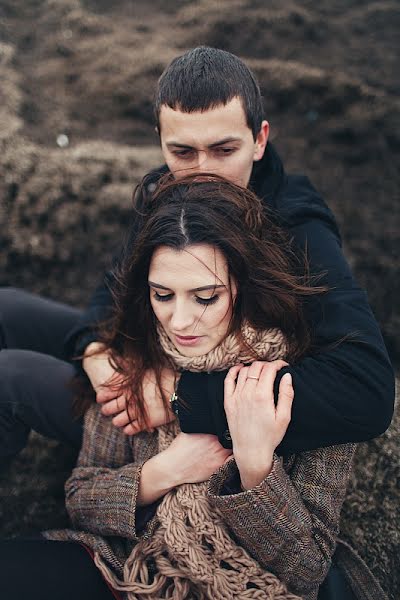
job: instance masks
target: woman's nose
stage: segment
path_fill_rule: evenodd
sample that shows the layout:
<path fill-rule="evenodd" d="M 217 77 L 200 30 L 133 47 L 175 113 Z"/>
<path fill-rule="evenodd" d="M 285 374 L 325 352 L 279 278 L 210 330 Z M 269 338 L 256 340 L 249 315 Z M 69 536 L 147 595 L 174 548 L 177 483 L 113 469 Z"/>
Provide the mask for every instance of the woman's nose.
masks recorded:
<path fill-rule="evenodd" d="M 177 303 L 171 317 L 171 323 L 170 321 L 171 328 L 175 333 L 184 332 L 191 327 L 195 321 L 193 313 L 191 310 L 179 303 Z"/>

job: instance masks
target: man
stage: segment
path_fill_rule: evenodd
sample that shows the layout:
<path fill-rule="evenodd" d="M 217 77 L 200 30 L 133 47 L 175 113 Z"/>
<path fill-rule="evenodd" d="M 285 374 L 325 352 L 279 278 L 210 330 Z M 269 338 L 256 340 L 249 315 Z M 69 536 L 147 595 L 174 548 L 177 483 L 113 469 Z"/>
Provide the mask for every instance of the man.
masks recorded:
<path fill-rule="evenodd" d="M 176 178 L 197 171 L 219 174 L 243 186 L 250 185 L 289 230 L 300 253 L 306 249 L 312 273 L 324 273 L 318 283 L 329 286 L 329 292 L 308 304 L 308 316 L 315 342 L 315 351 L 303 360 L 279 372 L 276 387 L 285 372 L 292 373 L 295 396 L 290 427 L 280 447 L 281 452 L 299 451 L 344 442 L 365 440 L 380 434 L 389 426 L 393 410 L 394 390 L 393 372 L 378 327 L 368 305 L 365 293 L 356 285 L 341 251 L 339 234 L 333 216 L 305 177 L 285 175 L 280 159 L 268 141 L 269 125 L 262 117 L 262 103 L 259 88 L 249 69 L 236 57 L 224 51 L 208 48 L 197 48 L 175 59 L 161 77 L 155 103 L 157 125 L 166 166 L 149 174 L 146 185 L 150 194 L 161 175 L 169 169 Z M 13 290 L 3 290 L 0 307 L 3 315 L 2 334 L 4 349 L 0 354 L 0 373 L 3 388 L 0 403 L 0 454 L 5 461 L 22 448 L 31 427 L 44 434 L 80 446 L 82 422 L 71 419 L 71 393 L 65 385 L 73 372 L 73 366 L 61 360 L 61 338 L 67 330 L 67 357 L 83 355 L 82 365 L 107 415 L 113 415 L 113 423 L 129 434 L 139 430 L 126 412 L 124 399 L 102 384 L 111 379 L 118 381 L 107 352 L 97 342 L 95 323 L 109 314 L 112 302 L 108 286 L 113 277 L 108 273 L 104 284 L 99 287 L 88 310 L 77 319 L 78 311 Z M 217 433 L 222 444 L 229 445 L 230 438 L 223 409 L 223 373 L 207 375 L 183 372 L 176 392 L 188 401 L 190 408 L 180 407 L 179 416 L 182 430 L 188 432 Z M 159 424 L 155 391 L 150 372 L 145 393 L 154 427 Z M 165 371 L 165 388 L 173 393 L 173 381 Z"/>

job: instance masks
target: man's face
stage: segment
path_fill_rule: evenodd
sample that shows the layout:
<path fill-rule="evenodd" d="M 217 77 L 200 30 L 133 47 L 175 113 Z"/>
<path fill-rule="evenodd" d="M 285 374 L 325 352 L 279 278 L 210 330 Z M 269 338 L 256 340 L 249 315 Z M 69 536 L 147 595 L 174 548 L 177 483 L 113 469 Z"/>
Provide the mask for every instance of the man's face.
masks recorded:
<path fill-rule="evenodd" d="M 239 98 L 234 98 L 225 105 L 221 105 L 202 112 L 198 111 L 190 113 L 175 110 L 165 105 L 161 107 L 159 120 L 161 147 L 166 162 L 170 170 L 177 179 L 194 172 L 204 172 L 222 176 L 236 184 L 247 187 L 252 170 L 253 162 L 261 159 L 264 153 L 268 137 L 269 126 L 267 122 L 263 121 L 260 131 L 255 141 L 251 130 L 247 125 L 245 113 Z"/>

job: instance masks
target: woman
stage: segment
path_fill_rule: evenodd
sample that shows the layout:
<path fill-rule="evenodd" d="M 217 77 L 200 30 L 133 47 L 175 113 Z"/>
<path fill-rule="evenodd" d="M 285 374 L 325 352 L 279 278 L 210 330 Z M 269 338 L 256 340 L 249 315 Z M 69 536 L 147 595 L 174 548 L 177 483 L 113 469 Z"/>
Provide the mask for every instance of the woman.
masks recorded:
<path fill-rule="evenodd" d="M 243 598 L 316 599 L 335 550 L 339 518 L 355 446 L 350 444 L 306 452 L 295 456 L 279 457 L 276 451 L 290 422 L 293 391 L 288 373 L 280 380 L 278 404 L 274 404 L 274 382 L 277 371 L 309 350 L 310 342 L 303 311 L 305 297 L 323 291 L 307 285 L 298 265 L 293 265 L 288 239 L 266 214 L 257 198 L 250 192 L 214 177 L 169 181 L 137 208 L 141 215 L 141 227 L 127 248 L 125 258 L 116 276 L 116 316 L 104 331 L 104 342 L 124 380 L 119 386 L 130 392 L 136 420 L 146 423 L 147 415 L 142 389 L 147 373 L 152 371 L 162 396 L 166 422 L 171 420 L 170 400 L 162 386 L 163 369 L 173 370 L 178 380 L 180 369 L 208 372 L 230 368 L 225 384 L 225 406 L 233 450 L 223 449 L 214 435 L 181 433 L 176 420 L 132 437 L 124 436 L 94 404 L 86 412 L 84 441 L 78 464 L 66 486 L 66 502 L 74 530 L 46 532 L 47 540 L 66 540 L 82 557 L 81 573 L 93 572 L 87 565 L 87 549 L 104 578 L 102 594 L 126 598 L 226 599 Z M 172 408 L 190 407 L 190 399 L 172 396 Z M 88 589 L 82 598 L 100 597 Z M 67 547 L 59 542 L 51 547 Z"/>

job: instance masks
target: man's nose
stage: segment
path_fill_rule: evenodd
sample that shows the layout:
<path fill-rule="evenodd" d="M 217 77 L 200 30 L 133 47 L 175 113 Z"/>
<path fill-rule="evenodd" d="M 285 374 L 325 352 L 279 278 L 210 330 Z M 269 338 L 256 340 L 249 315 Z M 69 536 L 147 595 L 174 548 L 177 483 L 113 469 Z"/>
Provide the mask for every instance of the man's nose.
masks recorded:
<path fill-rule="evenodd" d="M 206 151 L 199 151 L 197 157 L 197 168 L 199 171 L 206 172 L 213 172 L 214 167 L 212 159 L 208 154 Z"/>

